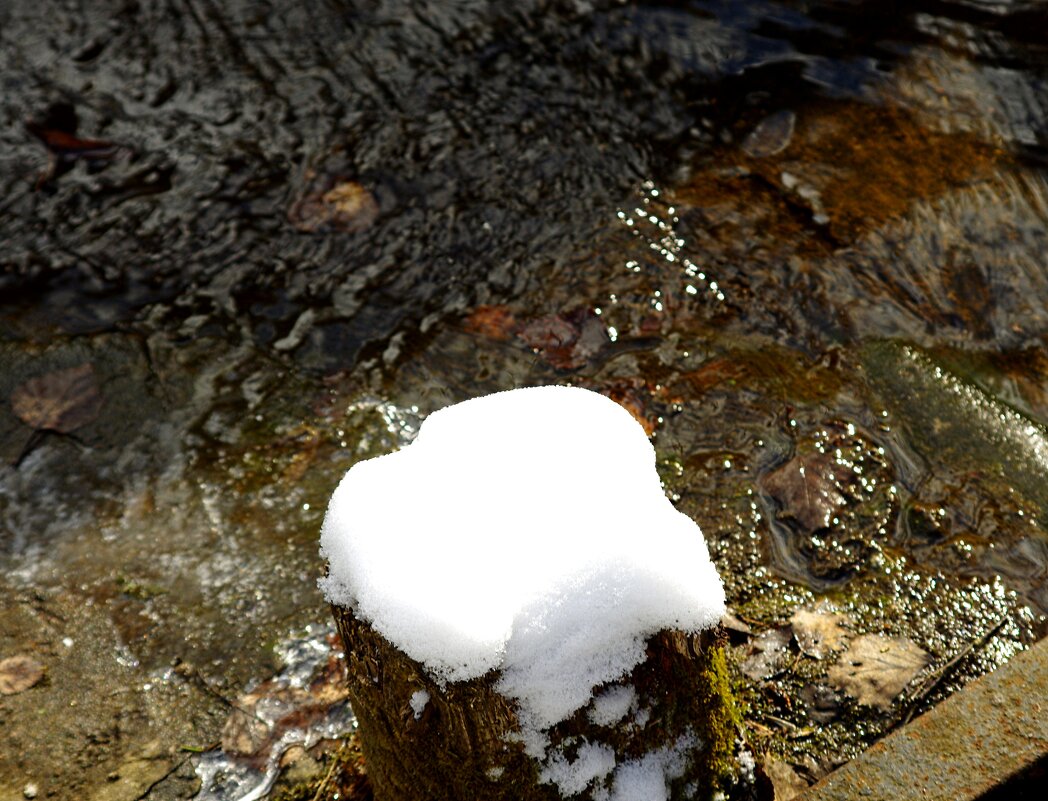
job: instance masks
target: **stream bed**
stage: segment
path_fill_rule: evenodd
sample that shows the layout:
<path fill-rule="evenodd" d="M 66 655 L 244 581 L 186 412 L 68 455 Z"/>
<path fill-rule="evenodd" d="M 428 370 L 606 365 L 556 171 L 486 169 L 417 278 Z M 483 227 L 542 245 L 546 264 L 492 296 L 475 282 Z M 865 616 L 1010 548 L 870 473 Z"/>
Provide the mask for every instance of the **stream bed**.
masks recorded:
<path fill-rule="evenodd" d="M 754 757 L 755 783 L 734 788 L 737 797 L 786 797 L 1045 634 L 1048 609 L 1048 51 L 1048 8 L 1020 1 L 861 2 L 331 0 L 294 4 L 246 0 L 39 0 L 0 8 L 0 662 L 18 656 L 24 669 L 0 697 L 0 801 L 28 798 L 119 800 L 289 798 L 325 773 L 353 722 L 339 683 L 340 658 L 317 582 L 319 528 L 329 493 L 353 462 L 407 445 L 428 412 L 473 396 L 529 384 L 573 384 L 605 393 L 629 409 L 651 435 L 668 494 L 701 525 L 729 592 L 731 644 L 747 709 L 743 748 Z"/>

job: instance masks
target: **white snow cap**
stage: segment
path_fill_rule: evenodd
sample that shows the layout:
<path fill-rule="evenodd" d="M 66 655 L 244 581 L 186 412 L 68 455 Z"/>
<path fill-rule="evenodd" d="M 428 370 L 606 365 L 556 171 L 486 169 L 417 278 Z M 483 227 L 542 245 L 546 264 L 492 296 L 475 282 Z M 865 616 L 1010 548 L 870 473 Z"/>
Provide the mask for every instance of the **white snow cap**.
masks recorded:
<path fill-rule="evenodd" d="M 405 653 L 424 664 L 437 681 L 459 681 L 500 669 L 499 691 L 519 702 L 526 747 L 537 756 L 544 752 L 541 732 L 588 704 L 595 687 L 622 678 L 645 657 L 644 640 L 665 628 L 694 631 L 714 626 L 724 612 L 724 592 L 698 525 L 674 508 L 663 492 L 655 467 L 655 453 L 641 426 L 620 406 L 596 392 L 568 387 L 538 387 L 497 393 L 444 408 L 426 418 L 414 443 L 401 451 L 353 465 L 334 493 L 322 527 L 321 548 L 330 572 L 320 583 L 329 601 L 349 608 Z"/>

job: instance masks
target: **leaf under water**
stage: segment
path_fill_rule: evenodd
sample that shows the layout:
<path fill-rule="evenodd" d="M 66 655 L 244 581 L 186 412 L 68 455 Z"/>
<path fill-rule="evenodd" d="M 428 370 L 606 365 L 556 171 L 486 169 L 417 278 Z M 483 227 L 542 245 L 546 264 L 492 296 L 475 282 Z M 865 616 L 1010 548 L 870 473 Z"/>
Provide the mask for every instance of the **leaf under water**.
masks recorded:
<path fill-rule="evenodd" d="M 12 394 L 10 403 L 14 414 L 27 425 L 39 431 L 50 431 L 67 434 L 94 420 L 100 412 L 103 400 L 91 362 L 74 367 L 53 371 L 31 379 L 18 386 Z"/>
<path fill-rule="evenodd" d="M 17 655 L 0 661 L 0 695 L 13 695 L 24 691 L 32 687 L 42 679 L 44 674 L 43 666 L 33 658 L 26 655 Z"/>
<path fill-rule="evenodd" d="M 813 452 L 796 456 L 767 476 L 764 481 L 765 489 L 780 504 L 782 516 L 794 518 L 808 533 L 828 527 L 836 511 L 847 502 L 841 491 L 839 473 L 844 473 L 846 469 L 836 464 L 832 454 Z"/>

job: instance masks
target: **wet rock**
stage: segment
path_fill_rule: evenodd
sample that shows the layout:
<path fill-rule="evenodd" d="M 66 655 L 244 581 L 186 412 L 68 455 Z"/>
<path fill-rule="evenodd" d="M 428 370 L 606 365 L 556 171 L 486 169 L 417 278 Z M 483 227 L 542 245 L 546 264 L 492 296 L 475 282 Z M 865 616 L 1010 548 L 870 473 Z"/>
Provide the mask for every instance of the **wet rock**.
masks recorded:
<path fill-rule="evenodd" d="M 178 753 L 178 744 L 191 744 L 215 737 L 221 722 L 222 707 L 218 700 L 175 681 L 147 677 L 128 664 L 128 654 L 101 603 L 86 603 L 83 597 L 68 591 L 17 596 L 0 586 L 0 601 L 5 611 L 0 629 L 2 641 L 36 641 L 47 653 L 48 680 L 23 693 L 4 697 L 4 748 L 0 749 L 0 795 L 6 799 L 5 791 L 33 783 L 41 796 L 91 798 L 136 799 L 186 755 Z M 115 772 L 117 780 L 106 778 Z"/>
<path fill-rule="evenodd" d="M 788 151 L 792 159 L 781 162 L 781 169 L 798 176 L 797 193 L 812 205 L 815 215 L 823 214 L 834 238 L 842 242 L 853 241 L 858 234 L 890 218 L 904 213 L 915 200 L 939 194 L 951 186 L 959 186 L 979 175 L 986 175 L 998 156 L 992 147 L 966 135 L 949 136 L 926 130 L 915 117 L 902 110 L 866 107 L 858 103 L 828 104 L 821 115 L 807 118 L 802 141 Z"/>
<path fill-rule="evenodd" d="M 171 773 L 176 764 L 174 759 L 167 755 L 144 755 L 124 760 L 107 778 L 106 783 L 98 786 L 90 796 L 90 801 L 137 801 Z"/>
<path fill-rule="evenodd" d="M 1044 479 L 1048 471 L 1048 432 L 1040 423 L 1025 416 L 1006 403 L 946 368 L 921 348 L 901 342 L 871 342 L 863 349 L 863 360 L 878 395 L 895 414 L 906 429 L 913 447 L 925 458 L 937 465 L 949 465 L 955 470 L 961 465 L 991 476 L 1001 476 L 1042 511 L 1048 509 L 1048 493 Z"/>
<path fill-rule="evenodd" d="M 93 132 L 92 141 L 141 143 L 142 154 L 92 175 L 83 159 L 38 193 L 24 170 L 40 147 L 27 136 L 11 156 L 19 169 L 5 170 L 4 241 L 20 241 L 3 254 L 1 308 L 36 306 L 25 327 L 33 335 L 67 315 L 70 286 L 113 301 L 122 323 L 164 320 L 169 326 L 217 307 L 230 317 L 224 324 L 256 323 L 251 305 L 235 299 L 262 292 L 320 310 L 337 294 L 349 318 L 365 313 L 376 291 L 401 308 L 357 321 L 382 352 L 392 336 L 412 334 L 430 314 L 443 321 L 478 303 L 503 303 L 561 255 L 589 252 L 608 203 L 627 192 L 654 161 L 652 140 L 668 141 L 691 125 L 691 112 L 669 95 L 661 75 L 646 73 L 650 56 L 628 27 L 635 10 L 606 4 L 582 13 L 566 3 L 529 2 L 508 7 L 472 2 L 417 13 L 412 3 L 372 4 L 349 17 L 332 7 L 297 9 L 261 19 L 247 0 L 206 7 L 194 26 L 141 3 L 95 9 L 43 45 L 18 32 L 42 30 L 69 15 L 50 2 L 17 9 L 4 19 L 6 65 L 30 87 L 37 57 L 62 65 L 50 92 L 77 100 L 63 126 Z M 14 120 L 42 102 L 33 96 L 4 96 Z M 302 231 L 350 234 L 336 237 L 302 236 Z M 14 219 L 40 221 L 29 229 Z"/>

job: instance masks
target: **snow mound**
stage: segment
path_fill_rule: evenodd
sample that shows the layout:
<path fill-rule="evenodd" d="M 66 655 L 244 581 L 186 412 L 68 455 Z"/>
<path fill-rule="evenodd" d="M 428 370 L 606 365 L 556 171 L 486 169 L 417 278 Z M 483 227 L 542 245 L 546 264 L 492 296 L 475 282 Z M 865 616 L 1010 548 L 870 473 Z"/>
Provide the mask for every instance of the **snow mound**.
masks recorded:
<path fill-rule="evenodd" d="M 443 408 L 424 421 L 414 442 L 400 452 L 354 464 L 333 494 L 322 529 L 321 549 L 329 564 L 329 575 L 320 582 L 328 600 L 348 608 L 427 669 L 438 682 L 467 680 L 498 669 L 500 693 L 518 701 L 526 749 L 539 758 L 545 751 L 543 731 L 587 705 L 597 687 L 624 677 L 645 658 L 644 640 L 665 628 L 696 631 L 714 626 L 724 612 L 724 592 L 698 525 L 675 509 L 665 496 L 655 468 L 655 453 L 641 426 L 621 407 L 600 394 L 577 388 L 539 387 L 498 393 Z M 600 752 L 589 763 L 601 765 Z"/>

